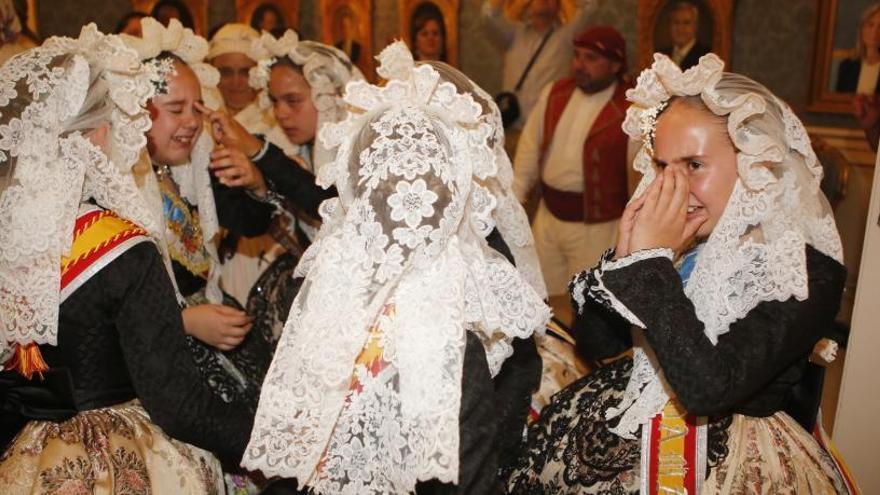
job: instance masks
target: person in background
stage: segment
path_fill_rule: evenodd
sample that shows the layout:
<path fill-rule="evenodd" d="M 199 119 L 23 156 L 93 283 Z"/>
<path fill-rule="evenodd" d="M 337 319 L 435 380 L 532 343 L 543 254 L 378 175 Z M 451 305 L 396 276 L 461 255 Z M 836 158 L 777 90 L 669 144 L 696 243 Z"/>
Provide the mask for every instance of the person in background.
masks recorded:
<path fill-rule="evenodd" d="M 839 66 L 835 90 L 839 92 L 854 93 L 865 95 L 874 95 L 880 92 L 880 3 L 875 3 L 864 10 L 859 22 L 856 45 L 856 57 L 843 60 Z"/>
<path fill-rule="evenodd" d="M 281 36 L 287 28 L 282 12 L 274 5 L 270 3 L 264 3 L 255 9 L 251 17 L 250 25 L 259 32 L 268 32 L 275 36 Z"/>
<path fill-rule="evenodd" d="M 513 187 L 518 199 L 525 204 L 540 181 L 542 198 L 534 219 L 533 228 L 539 258 L 550 297 L 564 295 L 569 278 L 597 257 L 615 238 L 619 218 L 629 197 L 627 174 L 628 140 L 621 127 L 628 104 L 625 98 L 627 86 L 623 79 L 627 65 L 625 42 L 619 32 L 608 26 L 595 26 L 578 35 L 573 42 L 574 56 L 571 63 L 571 75 L 549 84 L 544 88 L 519 140 L 514 162 L 515 179 Z"/>
<path fill-rule="evenodd" d="M 271 112 L 261 107 L 257 97 L 257 90 L 249 84 L 249 72 L 256 66 L 258 57 L 254 54 L 253 44 L 260 38 L 258 32 L 246 24 L 230 23 L 220 28 L 211 40 L 208 60 L 219 72 L 220 80 L 217 86 L 223 99 L 225 112 L 234 118 L 248 133 L 264 135 L 270 132 L 276 124 Z M 268 233 L 252 237 L 246 237 L 227 231 L 222 238 L 218 253 L 222 264 L 221 281 L 223 289 L 244 306 L 247 302 L 249 292 L 260 275 L 285 249 Z"/>
<path fill-rule="evenodd" d="M 217 139 L 230 153 L 213 153 L 211 165 L 214 175 L 223 182 L 249 191 L 252 196 L 272 205 L 274 218 L 269 228 L 271 235 L 286 249 L 264 271 L 251 290 L 248 300 L 248 311 L 261 319 L 256 323 L 270 326 L 278 336 L 298 286 L 291 275 L 303 252 L 315 237 L 320 220 L 318 209 L 321 202 L 337 195 L 334 188 L 324 189 L 316 184 L 316 176 L 328 161 L 329 153 L 316 139 L 317 131 L 323 124 L 337 122 L 345 117 L 347 110 L 341 94 L 349 81 L 364 79 L 359 71 L 340 50 L 317 42 L 299 40 L 294 30 L 289 30 L 278 40 L 268 33 L 263 33 L 255 54 L 260 60 L 252 75 L 251 84 L 266 96 L 260 101 L 271 106 L 278 123 L 267 135 L 252 135 L 225 112 L 208 112 Z M 296 153 L 286 153 L 276 144 L 282 141 L 295 148 Z"/>
<path fill-rule="evenodd" d="M 25 29 L 15 9 L 13 0 L 0 0 L 0 65 L 16 54 L 28 49 L 36 46 L 35 41 L 25 35 Z"/>
<path fill-rule="evenodd" d="M 147 17 L 147 14 L 140 12 L 130 12 L 123 17 L 118 23 L 114 32 L 116 34 L 124 34 L 136 37 L 142 37 L 142 32 L 141 19 Z"/>
<path fill-rule="evenodd" d="M 149 15 L 154 18 L 167 27 L 171 19 L 178 19 L 185 28 L 194 29 L 194 21 L 191 13 L 185 4 L 179 0 L 161 0 L 156 3 Z"/>
<path fill-rule="evenodd" d="M 699 23 L 699 10 L 697 6 L 687 1 L 679 1 L 673 5 L 669 14 L 669 35 L 673 44 L 659 51 L 668 56 L 683 70 L 687 69 L 697 64 L 700 57 L 710 52 L 709 48 L 703 45 L 697 38 Z"/>
<path fill-rule="evenodd" d="M 570 64 L 572 41 L 575 35 L 583 30 L 598 7 L 598 0 L 578 0 L 574 16 L 565 24 L 561 23 L 559 0 L 530 0 L 525 10 L 525 18 L 521 21 L 512 21 L 506 18 L 503 10 L 506 0 L 486 0 L 483 6 L 482 18 L 493 39 L 504 53 L 502 91 L 515 93 L 520 111 L 520 115 L 513 127 L 521 130 L 537 101 L 541 90 L 549 83 L 565 76 Z M 520 88 L 514 91 L 529 62 L 546 37 L 546 41 Z"/>
<path fill-rule="evenodd" d="M 410 32 L 410 44 L 413 48 L 413 54 L 418 61 L 430 61 L 430 60 L 447 62 L 446 44 L 447 36 L 442 13 L 436 5 L 428 1 L 418 6 L 413 14 Z"/>

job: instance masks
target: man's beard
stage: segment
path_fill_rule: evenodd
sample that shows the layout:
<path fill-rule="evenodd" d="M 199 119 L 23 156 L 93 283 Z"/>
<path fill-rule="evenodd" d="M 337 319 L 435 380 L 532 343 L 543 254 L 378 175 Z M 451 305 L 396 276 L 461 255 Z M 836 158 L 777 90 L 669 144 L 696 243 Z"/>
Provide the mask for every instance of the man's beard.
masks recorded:
<path fill-rule="evenodd" d="M 612 83 L 616 81 L 616 76 L 611 76 L 598 80 L 587 77 L 579 77 L 575 75 L 575 80 L 579 89 L 588 94 L 593 94 L 601 91 L 609 87 Z"/>

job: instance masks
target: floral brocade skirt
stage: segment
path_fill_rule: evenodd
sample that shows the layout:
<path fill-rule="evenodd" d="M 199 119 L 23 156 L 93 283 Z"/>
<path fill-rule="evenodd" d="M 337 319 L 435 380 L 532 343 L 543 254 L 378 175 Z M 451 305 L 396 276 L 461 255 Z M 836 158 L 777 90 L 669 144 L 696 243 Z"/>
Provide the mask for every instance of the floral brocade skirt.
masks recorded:
<path fill-rule="evenodd" d="M 152 421 L 137 400 L 110 407 L 83 412 L 63 422 L 31 421 L 23 429 L 0 459 L 0 492 L 5 495 L 34 494 L 220 494 L 225 492 L 220 462 L 208 452 L 169 437 Z"/>
<path fill-rule="evenodd" d="M 556 394 L 537 422 L 530 427 L 527 445 L 506 482 L 508 494 L 599 494 L 634 495 L 639 493 L 641 482 L 641 439 L 627 440 L 610 431 L 618 420 L 605 420 L 605 412 L 620 402 L 632 371 L 632 358 L 624 357 L 598 369 Z M 845 475 L 845 468 L 794 420 L 780 411 L 771 417 L 759 418 L 736 415 L 710 419 L 708 426 L 708 475 L 702 486 L 701 494 L 846 494 L 854 492 Z"/>

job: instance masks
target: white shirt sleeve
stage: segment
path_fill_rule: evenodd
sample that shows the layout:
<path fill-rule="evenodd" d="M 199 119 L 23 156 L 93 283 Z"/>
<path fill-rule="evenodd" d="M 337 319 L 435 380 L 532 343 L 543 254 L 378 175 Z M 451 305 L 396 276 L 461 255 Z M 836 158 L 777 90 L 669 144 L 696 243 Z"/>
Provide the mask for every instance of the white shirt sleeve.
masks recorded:
<path fill-rule="evenodd" d="M 501 45 L 503 49 L 508 49 L 513 42 L 516 35 L 517 28 L 516 24 L 507 19 L 503 12 L 503 1 L 494 8 L 489 0 L 486 0 L 481 10 L 483 23 L 492 31 L 493 36 Z"/>
<path fill-rule="evenodd" d="M 543 137 L 543 131 L 544 117 L 550 92 L 554 83 L 552 81 L 542 89 L 537 103 L 529 115 L 518 142 L 514 163 L 514 175 L 513 190 L 518 200 L 522 203 L 526 202 L 539 177 L 540 169 L 539 165 L 540 155 L 540 147 Z"/>

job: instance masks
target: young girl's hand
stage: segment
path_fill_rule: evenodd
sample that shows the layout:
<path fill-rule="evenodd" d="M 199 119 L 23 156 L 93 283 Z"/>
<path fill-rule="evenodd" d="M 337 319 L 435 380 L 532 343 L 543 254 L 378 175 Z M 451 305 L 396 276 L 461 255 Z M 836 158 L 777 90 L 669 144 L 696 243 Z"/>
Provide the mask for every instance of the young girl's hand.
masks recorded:
<path fill-rule="evenodd" d="M 669 248 L 676 252 L 681 251 L 691 240 L 699 227 L 708 217 L 703 213 L 688 219 L 689 185 L 687 175 L 682 168 L 667 166 L 655 180 L 656 186 L 646 191 L 644 203 L 636 215 L 630 238 L 629 253 L 644 249 L 661 248 Z"/>
<path fill-rule="evenodd" d="M 221 110 L 213 111 L 202 104 L 196 103 L 197 108 L 204 114 L 211 125 L 212 134 L 216 142 L 228 148 L 235 148 L 240 150 L 248 157 L 256 155 L 262 147 L 263 143 L 257 138 L 249 133 L 245 128 L 226 112 Z"/>
<path fill-rule="evenodd" d="M 218 179 L 220 183 L 229 187 L 242 187 L 262 198 L 267 194 L 267 187 L 262 174 L 253 162 L 240 150 L 219 145 L 211 154 L 209 168 Z"/>
<path fill-rule="evenodd" d="M 624 257 L 630 255 L 630 241 L 633 228 L 637 214 L 644 204 L 648 192 L 657 185 L 658 181 L 655 180 L 640 196 L 629 203 L 625 209 L 622 215 L 619 223 L 618 238 L 615 250 L 615 259 Z"/>
<path fill-rule="evenodd" d="M 209 345 L 224 351 L 232 350 L 240 344 L 252 327 L 252 319 L 244 312 L 232 307 L 214 304 L 202 304 L 183 309 L 184 326 L 186 333 Z"/>

